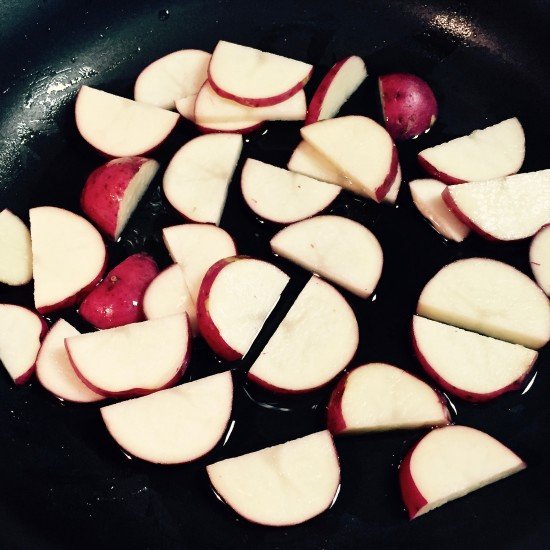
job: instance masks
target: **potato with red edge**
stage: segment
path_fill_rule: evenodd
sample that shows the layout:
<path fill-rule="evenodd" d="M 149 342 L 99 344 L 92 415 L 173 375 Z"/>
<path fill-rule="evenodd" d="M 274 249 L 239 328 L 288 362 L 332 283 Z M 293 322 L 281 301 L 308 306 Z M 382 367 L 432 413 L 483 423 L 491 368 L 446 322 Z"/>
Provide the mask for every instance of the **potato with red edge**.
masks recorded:
<path fill-rule="evenodd" d="M 83 85 L 77 95 L 75 106 L 75 120 L 77 129 L 83 139 L 98 152 L 109 157 L 129 157 L 143 155 L 154 150 L 164 142 L 177 125 L 180 118 L 179 114 L 147 104 L 135 101 Z"/>
<path fill-rule="evenodd" d="M 485 486 L 503 479 L 526 468 L 525 462 L 511 450 L 488 434 L 467 426 L 452 425 L 435 429 L 429 432 L 413 446 L 399 466 L 399 479 L 402 497 L 411 520 L 416 518 L 450 501 L 464 496 Z"/>
<path fill-rule="evenodd" d="M 34 302 L 36 310 L 42 314 L 77 305 L 100 281 L 107 266 L 107 252 L 100 234 L 89 221 L 80 216 L 62 208 L 46 206 L 32 208 L 29 212 L 31 231 L 31 239 L 34 286 Z"/>
<path fill-rule="evenodd" d="M 29 230 L 20 218 L 7 209 L 0 210 L 0 282 L 12 286 L 17 286 L 24 285 L 30 282 L 32 278 L 32 261 L 31 238 Z"/>
<path fill-rule="evenodd" d="M 101 231 L 111 238 L 116 242 L 150 183 L 158 171 L 159 165 L 157 161 L 141 157 L 124 157 L 112 160 L 97 168 L 89 175 L 82 192 L 80 202 L 83 211 Z"/>
<path fill-rule="evenodd" d="M 212 265 L 206 273 L 201 284 L 196 305 L 198 326 L 200 333 L 213 351 L 222 358 L 231 361 L 239 360 L 247 353 L 268 316 L 279 300 L 281 294 L 289 281 L 288 275 L 274 265 L 264 261 L 244 256 L 235 256 L 222 259 Z"/>
<path fill-rule="evenodd" d="M 143 299 L 146 289 L 159 272 L 156 262 L 148 255 L 144 253 L 138 253 L 127 258 L 108 273 L 102 282 L 88 295 L 79 308 L 79 314 L 87 321 L 99 329 L 105 329 L 124 325 L 144 320 Z"/>
<path fill-rule="evenodd" d="M 438 113 L 437 101 L 431 88 L 424 80 L 415 75 L 407 73 L 393 73 L 379 77 L 379 89 L 386 129 L 394 140 L 405 140 L 414 138 L 428 130 L 436 121 Z"/>
<path fill-rule="evenodd" d="M 35 371 L 36 360 L 42 341 L 48 330 L 48 326 L 42 317 L 32 310 L 18 305 L 2 303 L 0 307 L 0 366 L 4 367 L 16 385 L 21 385 L 26 383 Z"/>

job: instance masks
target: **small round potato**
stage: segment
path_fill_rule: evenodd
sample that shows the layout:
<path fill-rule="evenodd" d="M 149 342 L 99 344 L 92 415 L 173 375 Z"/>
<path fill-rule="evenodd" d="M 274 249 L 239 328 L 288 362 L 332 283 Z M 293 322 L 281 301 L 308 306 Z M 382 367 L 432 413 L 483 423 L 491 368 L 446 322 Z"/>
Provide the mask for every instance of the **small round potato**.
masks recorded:
<path fill-rule="evenodd" d="M 427 83 L 416 75 L 405 73 L 393 73 L 379 77 L 379 89 L 385 123 L 386 128 L 394 140 L 404 140 L 414 138 L 428 130 L 435 122 L 438 112 L 437 103 L 433 92 Z"/>

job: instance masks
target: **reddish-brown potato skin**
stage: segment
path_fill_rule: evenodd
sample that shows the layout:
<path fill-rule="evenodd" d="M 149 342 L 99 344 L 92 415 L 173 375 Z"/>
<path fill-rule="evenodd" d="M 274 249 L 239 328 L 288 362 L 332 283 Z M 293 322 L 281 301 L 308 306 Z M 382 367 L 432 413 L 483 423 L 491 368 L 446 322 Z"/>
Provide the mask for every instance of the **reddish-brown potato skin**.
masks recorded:
<path fill-rule="evenodd" d="M 209 68 L 208 73 L 208 81 L 215 92 L 221 97 L 229 99 L 241 104 L 251 107 L 265 107 L 275 105 L 288 99 L 303 89 L 305 85 L 309 80 L 314 69 L 311 69 L 308 75 L 300 82 L 290 89 L 281 94 L 272 97 L 256 98 L 246 98 L 234 95 L 224 90 L 217 85 L 211 74 Z"/>
<path fill-rule="evenodd" d="M 306 118 L 303 125 L 308 125 L 317 122 L 319 118 L 325 97 L 334 79 L 342 67 L 352 56 L 348 56 L 332 66 L 321 82 L 316 90 L 308 107 Z"/>
<path fill-rule="evenodd" d="M 217 276 L 222 270 L 226 266 L 235 261 L 247 258 L 246 256 L 235 256 L 222 259 L 211 266 L 205 275 L 200 287 L 196 305 L 198 329 L 201 334 L 211 349 L 219 356 L 229 361 L 234 361 L 242 358 L 242 354 L 231 348 L 223 339 L 217 327 L 210 316 L 208 306 L 208 302 L 211 288 L 214 283 Z"/>
<path fill-rule="evenodd" d="M 101 280 L 107 267 L 108 259 L 106 249 L 105 252 L 105 258 L 103 266 L 96 277 L 87 285 L 75 294 L 75 295 L 68 297 L 60 302 L 40 307 L 36 310 L 41 314 L 45 314 L 62 309 L 68 308 L 78 304 L 94 289 Z"/>
<path fill-rule="evenodd" d="M 14 384 L 20 386 L 18 385 L 23 385 L 28 382 L 36 370 L 36 364 L 32 364 L 34 365 L 28 370 L 24 373 L 15 379 L 14 380 Z"/>
<path fill-rule="evenodd" d="M 478 403 L 489 401 L 505 393 L 517 390 L 521 388 L 525 380 L 531 371 L 539 354 L 535 357 L 528 371 L 518 379 L 509 385 L 489 393 L 480 393 L 468 392 L 452 385 L 437 373 L 428 362 L 422 353 L 419 346 L 414 331 L 412 327 L 412 343 L 415 354 L 424 371 L 442 388 L 449 393 L 466 401 Z"/>
<path fill-rule="evenodd" d="M 85 378 L 79 370 L 71 355 L 70 346 L 65 339 L 65 347 L 71 364 L 78 378 L 90 389 L 96 393 L 105 397 L 124 398 L 136 397 L 148 395 L 155 392 L 172 387 L 181 379 L 187 368 L 190 358 L 192 345 L 191 328 L 188 315 L 186 313 L 188 332 L 189 336 L 187 349 L 181 365 L 172 378 L 164 384 L 157 388 L 146 389 L 144 388 L 134 388 L 118 392 L 111 392 L 98 387 Z"/>
<path fill-rule="evenodd" d="M 334 436 L 344 432 L 347 428 L 342 409 L 342 400 L 345 390 L 348 378 L 350 373 L 348 372 L 339 380 L 332 393 L 327 408 L 327 427 Z"/>
<path fill-rule="evenodd" d="M 379 87 L 386 128 L 394 140 L 405 140 L 414 138 L 428 130 L 436 120 L 438 112 L 437 102 L 432 90 L 424 80 L 415 75 L 407 73 L 393 73 L 379 77 Z"/>
<path fill-rule="evenodd" d="M 265 125 L 264 120 L 259 122 L 245 128 L 240 129 L 236 130 L 228 130 L 209 128 L 205 126 L 195 123 L 196 128 L 203 134 L 222 133 L 226 133 L 246 135 L 260 129 Z"/>
<path fill-rule="evenodd" d="M 398 171 L 399 167 L 399 160 L 396 146 L 393 143 L 392 157 L 389 171 L 384 181 L 375 191 L 375 195 L 377 202 L 381 202 L 385 197 L 388 193 L 394 181 Z"/>
<path fill-rule="evenodd" d="M 427 504 L 427 501 L 421 493 L 415 483 L 410 470 L 410 464 L 412 455 L 420 440 L 409 451 L 399 466 L 399 479 L 402 498 L 411 520 L 415 518 L 420 509 Z"/>
<path fill-rule="evenodd" d="M 465 183 L 465 180 L 458 179 L 441 172 L 437 169 L 424 158 L 420 152 L 417 158 L 419 164 L 424 171 L 431 177 L 449 185 L 453 185 L 458 184 Z"/>
<path fill-rule="evenodd" d="M 97 328 L 104 329 L 120 326 L 144 320 L 143 305 L 143 297 L 147 288 L 153 279 L 157 276 L 159 271 L 156 262 L 148 255 L 144 253 L 138 253 L 127 258 L 110 271 L 103 281 L 85 298 L 79 309 L 79 313 L 84 319 Z"/>
<path fill-rule="evenodd" d="M 26 383 L 32 376 L 36 370 L 36 360 L 38 357 L 38 353 L 33 364 L 26 372 L 22 374 L 14 380 L 14 385 L 22 385 Z M 44 339 L 49 329 L 48 325 L 44 318 L 40 316 L 37 312 L 31 309 L 26 308 L 34 314 L 38 316 L 41 322 L 41 332 L 39 336 L 39 340 L 41 343 Z"/>
<path fill-rule="evenodd" d="M 115 238 L 119 208 L 126 190 L 132 179 L 149 159 L 142 157 L 125 157 L 111 160 L 94 170 L 89 176 L 82 191 L 80 202 L 82 210 L 98 227 L 102 232 L 112 239 Z"/>

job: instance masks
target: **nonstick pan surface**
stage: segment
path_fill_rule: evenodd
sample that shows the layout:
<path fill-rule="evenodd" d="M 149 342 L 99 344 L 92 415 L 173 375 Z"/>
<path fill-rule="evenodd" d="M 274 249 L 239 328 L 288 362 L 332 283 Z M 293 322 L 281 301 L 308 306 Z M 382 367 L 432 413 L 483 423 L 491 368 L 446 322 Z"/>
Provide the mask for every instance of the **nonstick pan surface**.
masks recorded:
<path fill-rule="evenodd" d="M 467 2 L 451 1 L 250 1 L 0 0 L 0 210 L 7 207 L 27 220 L 29 207 L 52 204 L 79 212 L 78 198 L 87 174 L 104 161 L 76 133 L 73 113 L 74 95 L 83 83 L 131 97 L 133 81 L 143 66 L 166 53 L 186 47 L 211 51 L 220 38 L 313 62 L 316 74 L 306 91 L 310 94 L 330 64 L 352 53 L 364 57 L 371 76 L 343 109 L 341 114 L 363 114 L 382 120 L 375 86 L 377 75 L 397 71 L 414 72 L 430 82 L 439 100 L 440 118 L 430 133 L 398 147 L 406 182 L 421 175 L 414 158 L 420 149 L 516 115 L 527 132 L 527 156 L 522 171 L 549 168 L 550 123 L 547 106 L 550 77 L 547 55 L 550 3 L 544 0 Z M 2 369 L 0 373 L 0 548 L 9 549 L 139 548 L 197 550 L 312 550 L 453 548 L 538 549 L 550 547 L 550 382 L 548 349 L 540 354 L 536 376 L 526 389 L 481 406 L 454 399 L 454 421 L 486 431 L 508 445 L 528 462 L 527 470 L 409 523 L 399 496 L 396 470 L 407 449 L 424 433 L 420 430 L 353 437 L 336 441 L 342 468 L 342 489 L 331 510 L 316 519 L 294 528 L 274 529 L 257 526 L 235 516 L 212 493 L 203 467 L 210 462 L 254 450 L 323 429 L 329 389 L 300 397 L 277 398 L 247 385 L 242 374 L 278 320 L 272 318 L 249 357 L 235 367 L 236 388 L 234 426 L 226 442 L 207 458 L 191 465 L 161 467 L 126 458 L 106 433 L 96 405 L 80 406 L 58 402 L 36 383 L 16 389 Z M 445 242 L 417 213 L 404 183 L 396 207 L 383 206 L 343 194 L 329 211 L 361 221 L 375 233 L 384 248 L 386 265 L 374 299 L 365 302 L 346 294 L 360 321 L 361 343 L 354 365 L 372 361 L 389 362 L 423 376 L 410 346 L 410 322 L 421 287 L 443 265 L 461 257 L 484 256 L 504 260 L 529 274 L 528 243 L 494 244 L 473 236 L 461 245 Z M 132 252 L 147 251 L 163 266 L 170 263 L 159 233 L 164 226 L 183 222 L 162 196 L 158 177 L 118 243 L 109 247 L 110 268 Z M 288 304 L 308 279 L 303 271 L 271 255 L 268 243 L 277 227 L 258 221 L 245 205 L 239 190 L 239 168 L 232 184 L 222 226 L 235 236 L 240 252 L 273 261 L 291 274 L 294 283 L 285 296 Z M 248 136 L 244 155 L 284 166 L 299 137 L 299 124 L 270 124 L 266 131 Z M 199 341 L 185 381 L 227 369 Z M 197 132 L 184 122 L 155 155 L 164 167 L 176 150 Z M 32 285 L 16 289 L 0 287 L 0 301 L 32 305 Z M 62 315 L 82 330 L 89 329 L 72 310 Z"/>

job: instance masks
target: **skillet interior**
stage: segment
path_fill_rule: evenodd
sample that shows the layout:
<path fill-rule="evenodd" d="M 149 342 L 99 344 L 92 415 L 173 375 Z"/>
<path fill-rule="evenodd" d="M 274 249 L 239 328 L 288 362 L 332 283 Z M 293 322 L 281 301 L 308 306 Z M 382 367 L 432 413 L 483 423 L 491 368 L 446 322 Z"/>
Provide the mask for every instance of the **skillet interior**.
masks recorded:
<path fill-rule="evenodd" d="M 511 116 L 518 116 L 527 131 L 527 155 L 523 171 L 547 168 L 550 137 L 546 104 L 550 80 L 545 48 L 550 19 L 548 2 L 479 2 L 347 1 L 338 3 L 282 0 L 276 3 L 241 1 L 117 1 L 71 2 L 67 0 L 0 2 L 2 33 L 0 76 L 0 209 L 8 207 L 28 220 L 28 208 L 49 203 L 77 211 L 79 194 L 88 172 L 103 161 L 76 135 L 71 104 L 78 87 L 85 83 L 130 96 L 134 77 L 149 62 L 172 50 L 189 47 L 211 50 L 220 37 L 310 61 L 318 67 L 309 92 L 329 65 L 347 54 L 363 55 L 372 76 L 341 112 L 380 117 L 375 77 L 385 72 L 410 71 L 425 77 L 433 86 L 440 103 L 440 118 L 432 132 L 399 148 L 406 181 L 421 175 L 413 158 L 420 149 Z M 300 549 L 476 547 L 482 542 L 494 548 L 541 548 L 550 538 L 548 515 L 550 430 L 548 350 L 539 357 L 537 378 L 526 395 L 513 394 L 481 407 L 456 401 L 457 421 L 489 432 L 526 458 L 529 468 L 520 474 L 409 524 L 399 497 L 396 469 L 407 448 L 421 435 L 420 431 L 357 437 L 338 441 L 343 476 L 342 490 L 332 510 L 320 517 L 293 529 L 266 529 L 238 519 L 213 497 L 204 472 L 204 465 L 219 458 L 236 455 L 323 429 L 327 390 L 295 399 L 278 399 L 249 387 L 237 391 L 234 429 L 226 445 L 200 463 L 177 467 L 158 467 L 126 459 L 111 441 L 94 406 L 74 406 L 57 402 L 36 383 L 15 390 L 4 372 L 0 372 L 0 539 L 4 548 L 67 548 L 110 547 L 204 549 Z M 409 343 L 409 324 L 420 289 L 439 267 L 459 257 L 482 255 L 503 259 L 529 274 L 526 243 L 494 245 L 473 237 L 461 246 L 446 243 L 418 216 L 404 184 L 396 209 L 379 206 L 345 195 L 330 210 L 357 219 L 373 230 L 385 249 L 384 273 L 374 302 L 362 302 L 347 295 L 361 323 L 361 345 L 354 364 L 383 360 L 421 374 Z M 111 266 L 133 251 L 148 250 L 163 265 L 169 261 L 160 239 L 160 228 L 181 220 L 163 201 L 158 178 L 117 246 L 109 247 Z M 243 203 L 236 176 L 222 225 L 236 236 L 240 252 L 272 259 L 267 242 L 277 228 L 257 221 Z M 298 140 L 298 124 L 272 124 L 264 135 L 252 135 L 243 156 L 283 165 Z M 186 380 L 228 368 L 198 344 Z M 183 123 L 155 157 L 164 162 L 196 131 Z M 0 288 L 0 300 L 31 305 L 32 288 Z M 306 282 L 306 274 L 284 262 L 275 260 L 295 277 L 292 295 Z M 64 316 L 81 328 L 86 328 L 73 312 Z"/>

